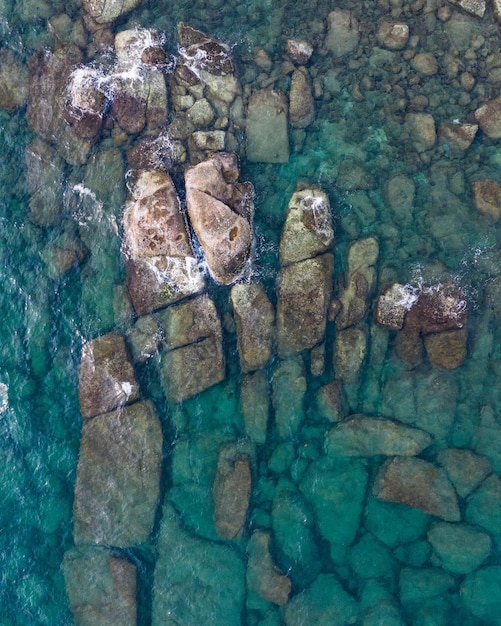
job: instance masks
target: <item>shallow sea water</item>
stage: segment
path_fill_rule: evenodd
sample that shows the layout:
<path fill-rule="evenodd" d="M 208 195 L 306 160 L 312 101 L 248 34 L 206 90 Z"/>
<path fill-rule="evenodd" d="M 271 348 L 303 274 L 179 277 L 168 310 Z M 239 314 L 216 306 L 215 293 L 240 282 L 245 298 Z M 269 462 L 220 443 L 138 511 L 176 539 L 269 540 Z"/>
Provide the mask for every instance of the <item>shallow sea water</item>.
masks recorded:
<path fill-rule="evenodd" d="M 469 311 L 467 357 L 458 370 L 444 371 L 424 360 L 415 370 L 406 369 L 393 350 L 394 335 L 381 336 L 369 313 L 371 349 L 356 382 L 346 387 L 351 412 L 390 417 L 429 431 L 436 441 L 421 457 L 432 462 L 441 448 L 467 448 L 488 459 L 493 473 L 501 474 L 501 223 L 479 214 L 472 203 L 471 181 L 485 176 L 501 183 L 500 142 L 479 135 L 464 156 L 452 156 L 437 144 L 422 161 L 401 137 L 403 114 L 393 107 L 397 95 L 385 87 L 393 68 L 372 66 L 372 81 L 360 101 L 353 97 L 352 86 L 360 83 L 370 62 L 337 62 L 316 51 L 309 65 L 322 77 L 334 66 L 332 94 L 315 100 L 316 118 L 297 141 L 287 165 L 241 163 L 241 180 L 251 180 L 255 188 L 255 271 L 273 303 L 279 240 L 288 202 L 298 182 L 305 180 L 320 186 L 329 194 L 335 227 L 335 285 L 343 279 L 349 246 L 360 237 L 374 236 L 379 240 L 379 283 L 398 281 L 415 285 L 452 278 L 467 295 Z M 30 222 L 25 150 L 34 138 L 23 107 L 11 114 L 0 110 L 0 297 L 3 322 L 0 327 L 0 626 L 68 626 L 74 623 L 66 592 L 62 565 L 65 552 L 73 546 L 72 508 L 82 422 L 78 399 L 78 372 L 82 342 L 105 332 L 127 329 L 130 320 L 113 302 L 114 286 L 122 284 L 125 276 L 117 230 L 126 187 L 108 190 L 109 171 L 97 166 L 91 174 L 96 197 L 82 195 L 79 185 L 89 186 L 83 168 L 66 167 L 64 185 L 68 200 L 64 224 L 42 227 Z M 271 423 L 266 443 L 257 447 L 253 467 L 253 488 L 244 539 L 227 543 L 240 564 L 246 563 L 246 543 L 254 529 L 281 529 L 296 546 L 296 561 L 278 548 L 273 555 L 281 569 L 292 577 L 291 609 L 281 609 L 252 593 L 226 624 L 306 626 L 313 624 L 501 624 L 501 588 L 486 588 L 487 601 L 478 601 L 473 612 L 463 601 L 465 574 L 451 573 L 433 553 L 426 535 L 437 519 L 402 505 L 383 504 L 371 495 L 371 484 L 383 458 L 349 459 L 325 468 L 326 484 L 317 485 L 312 466 L 322 474 L 324 436 L 331 426 L 314 413 L 318 388 L 332 379 L 333 324 L 327 325 L 326 372 L 320 377 L 307 376 L 304 419 L 295 439 L 282 443 Z M 162 497 L 180 513 L 186 535 L 218 546 L 223 544 L 212 527 L 211 492 L 219 446 L 245 436 L 238 400 L 241 376 L 234 332 L 228 322 L 224 331 L 227 362 L 227 381 L 174 408 L 166 404 L 154 366 L 147 364 L 137 369 L 143 395 L 154 400 L 165 434 Z M 273 59 L 280 59 L 284 38 L 293 36 L 316 42 L 322 38 L 328 12 L 337 7 L 354 10 L 373 43 L 375 24 L 390 11 L 381 3 L 311 1 L 300 3 L 286 0 L 165 2 L 151 0 L 112 27 L 141 26 L 165 33 L 167 50 L 176 54 L 175 24 L 181 20 L 232 45 L 244 86 L 257 79 L 251 61 L 255 48 L 264 47 Z M 35 51 L 55 45 L 46 18 L 64 11 L 74 20 L 81 11 L 76 1 L 50 6 L 21 0 L 0 6 L 0 45 L 14 51 L 25 63 Z M 183 607 L 175 621 L 154 619 L 154 572 L 161 544 L 162 507 L 160 502 L 150 544 L 118 552 L 138 567 L 138 624 L 193 624 L 191 615 L 204 615 L 208 624 L 223 625 L 220 615 Z M 501 36 L 490 9 L 482 22 L 469 16 L 466 23 L 478 31 L 475 60 L 462 49 L 457 56 L 472 70 L 479 67 L 471 102 L 499 95 L 501 84 L 488 80 L 488 56 Z M 460 82 L 448 75 L 443 54 L 438 74 L 411 86 L 428 97 L 430 111 L 437 121 L 466 120 L 464 112 L 476 107 L 462 103 Z M 93 242 L 92 259 L 56 279 L 43 254 L 69 224 Z M 340 541 L 338 556 L 325 539 L 335 533 L 336 520 L 313 502 L 322 490 L 347 498 L 360 490 L 361 514 L 337 512 L 357 522 Z M 445 25 L 404 2 L 396 4 L 413 32 L 419 33 L 421 50 L 438 49 Z M 501 567 L 501 495 L 496 491 L 484 525 L 477 516 L 471 527 L 489 535 L 493 545 L 482 567 Z M 413 179 L 417 192 L 411 215 L 392 212 L 385 201 L 385 184 L 397 172 Z M 362 164 L 371 181 L 367 189 L 344 189 L 339 186 L 340 165 L 347 156 Z M 277 522 L 276 497 L 281 490 L 295 494 L 285 521 Z M 208 286 L 221 314 L 231 312 L 227 289 L 212 283 Z M 313 607 L 329 606 L 330 595 L 345 612 L 325 611 L 322 618 L 301 601 L 309 588 Z M 190 455 L 175 448 L 179 441 L 193 450 L 190 470 L 179 469 Z M 172 472 L 188 472 L 184 488 L 172 484 Z M 187 586 L 182 595 L 195 597 L 211 592 Z M 322 576 L 333 576 L 336 582 L 315 588 Z M 424 578 L 406 583 L 409 570 Z M 276 87 L 288 88 L 287 76 L 276 81 Z M 433 17 L 442 3 L 429 2 Z M 264 370 L 271 379 L 277 360 Z M 446 3 L 454 14 L 466 15 Z M 460 499 L 463 514 L 469 504 Z M 370 59 L 371 43 L 363 53 Z"/>

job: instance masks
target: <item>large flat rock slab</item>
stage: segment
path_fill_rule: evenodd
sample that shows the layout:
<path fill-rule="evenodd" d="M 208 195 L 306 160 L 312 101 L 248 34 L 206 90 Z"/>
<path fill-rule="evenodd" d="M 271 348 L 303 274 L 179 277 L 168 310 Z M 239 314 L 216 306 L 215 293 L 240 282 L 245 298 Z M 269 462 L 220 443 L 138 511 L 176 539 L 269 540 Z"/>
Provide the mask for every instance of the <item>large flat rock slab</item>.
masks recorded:
<path fill-rule="evenodd" d="M 393 502 L 400 502 L 420 509 L 426 513 L 443 519 L 447 521 L 456 522 L 460 520 L 460 514 L 456 494 L 443 469 L 421 459 L 404 457 L 396 457 L 383 465 L 375 481 L 373 488 L 373 493 L 376 497 Z"/>
<path fill-rule="evenodd" d="M 281 269 L 277 278 L 277 331 L 278 351 L 280 356 L 285 356 L 311 348 L 324 339 L 327 317 L 327 310 L 330 300 L 332 288 L 333 257 L 330 253 L 289 265 Z"/>
<path fill-rule="evenodd" d="M 218 313 L 212 300 L 205 294 L 184 303 L 170 307 L 159 317 L 161 326 L 164 330 L 166 349 L 162 358 L 162 383 L 168 399 L 172 402 L 181 402 L 224 380 L 225 376 L 225 361 L 222 342 L 222 331 Z"/>
<path fill-rule="evenodd" d="M 152 529 L 159 492 L 162 452 L 162 434 L 159 420 L 152 404 L 146 400 L 85 421 L 83 426 L 75 490 L 74 511 L 74 539 L 76 544 L 94 544 L 115 546 L 124 548 L 141 544 L 147 540 Z"/>
<path fill-rule="evenodd" d="M 285 96 L 280 92 L 269 89 L 263 89 L 254 92 L 250 97 L 247 111 L 246 144 L 246 155 L 248 160 L 252 162 L 277 163 L 286 163 L 289 159 L 289 146 L 287 122 L 288 110 L 288 104 Z"/>
<path fill-rule="evenodd" d="M 83 345 L 79 375 L 79 397 L 82 416 L 88 418 L 105 413 L 129 403 L 135 402 L 139 397 L 139 388 L 123 337 L 115 333 L 108 333 L 87 342 Z"/>
<path fill-rule="evenodd" d="M 344 456 L 361 456 L 388 455 L 411 456 L 418 454 L 432 443 L 432 437 L 425 431 L 400 424 L 391 420 L 360 415 L 355 415 L 330 430 L 327 436 L 327 450 L 329 454 Z"/>
<path fill-rule="evenodd" d="M 107 549 L 95 547 L 78 547 L 66 552 L 63 565 L 65 584 L 71 610 L 78 626 L 136 626 L 137 620 L 136 587 L 137 583 L 136 567 L 129 561 L 112 555 Z"/>

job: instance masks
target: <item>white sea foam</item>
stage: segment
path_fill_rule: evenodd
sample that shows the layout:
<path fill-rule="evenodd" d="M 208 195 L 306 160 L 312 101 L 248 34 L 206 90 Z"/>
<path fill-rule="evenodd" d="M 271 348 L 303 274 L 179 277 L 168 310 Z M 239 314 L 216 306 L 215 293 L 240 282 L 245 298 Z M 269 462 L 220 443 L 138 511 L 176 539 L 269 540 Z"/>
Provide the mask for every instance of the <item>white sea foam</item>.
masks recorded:
<path fill-rule="evenodd" d="M 7 410 L 8 406 L 8 385 L 2 382 L 0 382 L 0 414 L 4 413 Z"/>

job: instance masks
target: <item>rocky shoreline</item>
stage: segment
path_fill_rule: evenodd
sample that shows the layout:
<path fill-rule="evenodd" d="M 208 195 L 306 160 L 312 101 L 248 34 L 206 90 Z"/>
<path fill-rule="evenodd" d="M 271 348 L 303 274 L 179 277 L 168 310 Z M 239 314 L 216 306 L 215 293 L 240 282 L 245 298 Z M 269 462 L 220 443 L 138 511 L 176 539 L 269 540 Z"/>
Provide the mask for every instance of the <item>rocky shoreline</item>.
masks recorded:
<path fill-rule="evenodd" d="M 451 240 L 451 219 L 476 221 L 496 230 L 501 212 L 501 180 L 497 172 L 496 142 L 501 138 L 500 61 L 496 49 L 501 8 L 478 0 L 377 3 L 378 19 L 372 23 L 353 2 L 310 21 L 301 37 L 282 36 L 279 53 L 258 46 L 236 59 L 231 46 L 182 21 L 177 24 L 177 57 L 170 57 L 161 34 L 151 29 L 119 26 L 141 2 L 86 1 L 80 18 L 51 17 L 58 46 L 35 52 L 26 68 L 10 51 L 0 50 L 0 107 L 11 114 L 23 107 L 35 138 L 26 151 L 30 223 L 58 235 L 43 250 L 49 279 L 62 281 L 77 268 L 82 282 L 82 309 L 95 322 L 82 345 L 78 392 L 83 422 L 73 508 L 73 547 L 65 553 L 64 572 L 68 597 L 76 624 L 136 624 L 138 619 L 137 589 L 145 567 L 151 576 L 151 623 L 220 624 L 271 624 L 420 623 L 437 614 L 437 623 L 448 624 L 453 611 L 481 623 L 497 620 L 500 600 L 490 592 L 501 584 L 499 555 L 501 486 L 497 400 L 482 402 L 473 425 L 455 412 L 466 394 L 454 374 L 478 364 L 480 343 L 500 315 L 499 271 L 483 295 L 483 322 L 471 331 L 471 318 L 480 316 L 453 266 L 468 239 Z M 263 273 L 257 251 L 257 211 L 265 216 L 253 181 L 240 180 L 261 165 L 270 176 L 319 142 L 318 168 L 310 166 L 285 199 L 275 265 Z M 430 253 L 435 261 L 416 278 L 397 267 L 411 258 L 423 259 Z M 383 123 L 378 133 L 360 122 L 369 114 Z M 360 227 L 390 217 L 387 231 Z M 413 239 L 413 225 L 425 221 L 426 237 Z M 453 85 L 447 102 L 440 101 L 443 83 Z M 350 207 L 340 218 L 338 193 Z M 407 167 L 391 171 L 397 153 Z M 430 183 L 423 202 L 423 177 Z M 100 53 L 111 48 L 112 62 Z"/>

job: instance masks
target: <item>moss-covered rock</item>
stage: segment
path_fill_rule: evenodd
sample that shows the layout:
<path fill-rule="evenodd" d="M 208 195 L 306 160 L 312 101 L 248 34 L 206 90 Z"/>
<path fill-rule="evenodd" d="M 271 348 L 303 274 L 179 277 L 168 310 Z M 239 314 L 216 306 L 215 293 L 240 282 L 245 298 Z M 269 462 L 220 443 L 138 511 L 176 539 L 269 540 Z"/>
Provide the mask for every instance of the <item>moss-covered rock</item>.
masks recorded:
<path fill-rule="evenodd" d="M 454 524 L 442 522 L 438 522 L 431 527 L 428 533 L 428 539 L 434 550 L 434 563 L 455 574 L 467 574 L 479 567 L 488 557 L 491 551 L 491 541 L 489 536 L 465 524 Z"/>
<path fill-rule="evenodd" d="M 460 589 L 460 597 L 465 607 L 477 618 L 491 624 L 495 624 L 499 619 L 501 612 L 501 597 L 499 593 L 501 586 L 501 566 L 491 566 L 480 569 L 466 577 Z"/>

